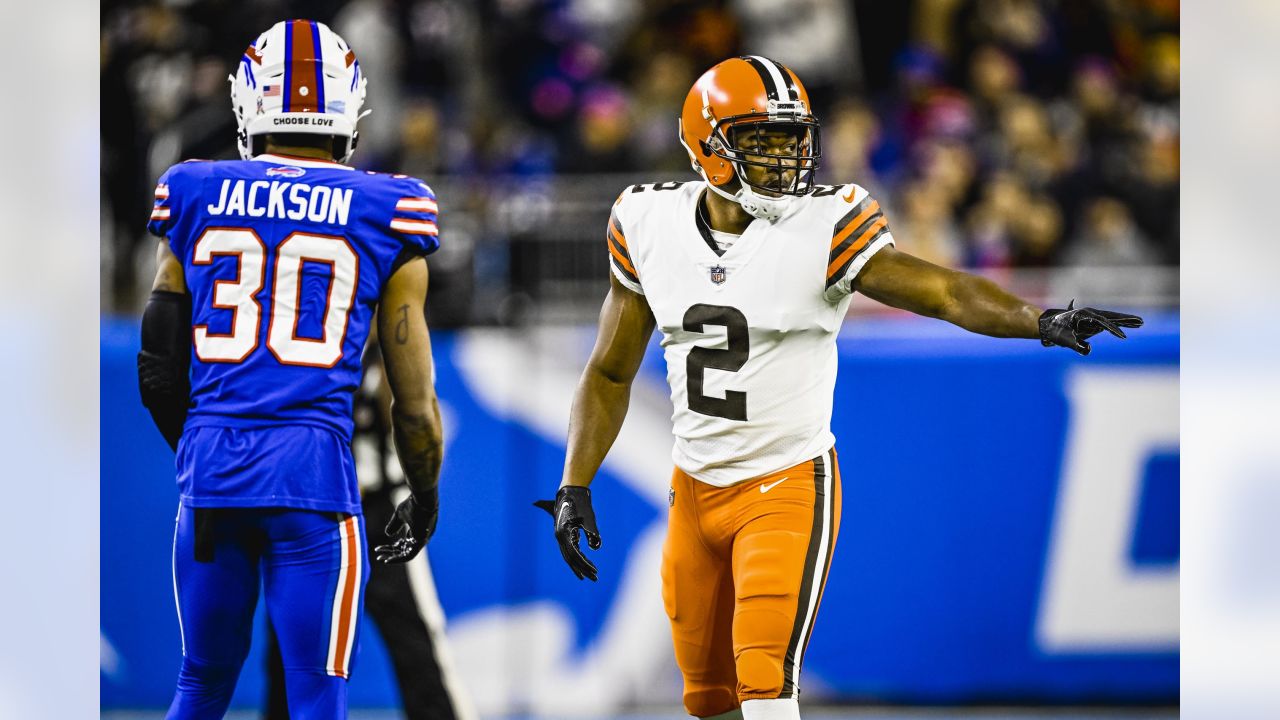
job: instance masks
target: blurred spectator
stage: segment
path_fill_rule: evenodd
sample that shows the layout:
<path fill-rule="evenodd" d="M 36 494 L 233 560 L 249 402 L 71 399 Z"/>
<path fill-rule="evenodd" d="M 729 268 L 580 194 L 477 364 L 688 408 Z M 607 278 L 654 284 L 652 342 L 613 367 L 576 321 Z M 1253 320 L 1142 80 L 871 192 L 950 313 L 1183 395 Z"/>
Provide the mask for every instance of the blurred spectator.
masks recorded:
<path fill-rule="evenodd" d="M 936 264 L 953 267 L 964 264 L 964 250 L 960 233 L 954 222 L 945 192 L 940 186 L 918 180 L 907 184 L 902 193 L 899 212 L 893 216 L 891 226 L 901 249 L 925 260 Z"/>
<path fill-rule="evenodd" d="M 1062 282 L 1069 283 L 1070 294 L 1083 298 L 1119 297 L 1148 298 L 1166 292 L 1164 276 L 1111 270 L 1151 265 L 1158 262 L 1158 254 L 1135 224 L 1127 206 L 1115 197 L 1102 196 L 1090 200 L 1085 207 L 1083 227 L 1064 252 L 1063 262 L 1075 271 L 1065 276 Z"/>
<path fill-rule="evenodd" d="M 688 158 L 683 148 L 675 139 L 677 135 L 677 122 L 686 94 L 703 69 L 694 67 L 687 55 L 671 50 L 663 50 L 653 54 L 637 68 L 630 83 L 634 90 L 630 111 L 633 124 L 632 143 L 636 154 L 635 161 L 638 166 L 674 175 L 690 167 Z"/>
<path fill-rule="evenodd" d="M 1015 240 L 1014 263 L 1020 267 L 1048 267 L 1055 264 L 1059 252 L 1063 229 L 1062 216 L 1057 204 L 1050 197 L 1039 195 L 1030 199 L 1015 225 Z"/>
<path fill-rule="evenodd" d="M 974 154 L 969 146 L 962 141 L 947 139 L 938 139 L 923 143 L 917 156 L 917 163 L 924 179 L 942 193 L 948 207 L 952 212 L 967 200 L 972 190 L 976 170 Z"/>
<path fill-rule="evenodd" d="M 374 80 L 367 83 L 365 107 L 371 111 L 359 124 L 359 156 L 361 164 L 370 167 L 394 166 L 394 160 L 387 155 L 397 142 L 402 119 L 403 105 L 399 82 L 402 59 L 401 43 L 396 28 L 396 23 L 388 4 L 382 0 L 353 0 L 338 12 L 333 21 L 333 28 L 356 53 L 363 73 Z"/>
<path fill-rule="evenodd" d="M 857 37 L 851 32 L 852 22 L 844 0 L 798 0 L 782 3 L 772 0 L 734 0 L 730 7 L 742 23 L 744 52 L 768 57 L 789 67 L 802 78 L 813 104 L 818 111 L 825 111 L 837 96 L 846 94 L 862 86 L 862 71 L 857 52 Z"/>
<path fill-rule="evenodd" d="M 1084 227 L 1064 254 L 1064 262 L 1069 265 L 1098 267 L 1111 266 L 1133 266 L 1156 263 L 1157 253 L 1136 226 L 1127 207 L 1114 197 L 1097 197 L 1086 206 Z"/>
<path fill-rule="evenodd" d="M 983 185 L 979 195 L 979 200 L 970 210 L 966 219 L 968 236 L 967 265 L 974 268 L 1001 268 L 1011 266 L 1015 251 L 1015 231 L 1020 222 L 1020 215 L 1028 203 L 1029 195 L 1023 184 L 1012 173 L 1002 172 L 994 175 Z"/>
<path fill-rule="evenodd" d="M 822 164 L 821 175 L 827 182 L 836 183 L 855 182 L 869 188 L 877 184 L 877 179 L 871 165 L 872 154 L 880 141 L 880 122 L 872 111 L 863 103 L 851 100 L 844 100 L 834 105 L 822 127 Z"/>

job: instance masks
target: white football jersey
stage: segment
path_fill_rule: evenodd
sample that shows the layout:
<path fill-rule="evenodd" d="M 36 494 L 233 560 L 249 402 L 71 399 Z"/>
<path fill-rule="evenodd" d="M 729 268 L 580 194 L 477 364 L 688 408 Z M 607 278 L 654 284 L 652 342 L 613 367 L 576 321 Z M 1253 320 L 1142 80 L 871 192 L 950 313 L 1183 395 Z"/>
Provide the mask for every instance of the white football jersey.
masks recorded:
<path fill-rule="evenodd" d="M 835 444 L 830 425 L 837 368 L 836 338 L 850 302 L 852 281 L 871 256 L 894 242 L 877 203 L 858 185 L 820 186 L 810 195 L 794 199 L 776 223 L 756 219 L 721 256 L 698 206 L 706 182 L 672 182 L 630 186 L 614 205 L 607 232 L 612 272 L 626 287 L 645 296 L 661 333 L 674 411 L 674 462 L 681 470 L 710 485 L 727 486 L 792 466 L 820 455 Z"/>

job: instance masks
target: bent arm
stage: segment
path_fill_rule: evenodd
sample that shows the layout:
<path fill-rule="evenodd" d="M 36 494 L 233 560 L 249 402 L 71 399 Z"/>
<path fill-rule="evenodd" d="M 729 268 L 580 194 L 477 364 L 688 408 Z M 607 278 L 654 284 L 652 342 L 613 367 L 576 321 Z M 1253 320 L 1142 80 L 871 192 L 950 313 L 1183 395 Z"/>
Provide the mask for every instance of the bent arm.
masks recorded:
<path fill-rule="evenodd" d="M 433 382 L 434 376 L 429 336 L 424 314 L 429 272 L 425 259 L 417 258 L 402 265 L 386 283 L 380 300 L 377 331 L 388 383 L 392 397 L 391 414 L 394 441 L 397 453 L 411 491 L 421 503 L 434 502 L 442 456 L 442 425 Z"/>
<path fill-rule="evenodd" d="M 881 303 L 921 315 L 942 319 L 972 332 L 995 337 L 1039 338 L 1038 320 L 1043 310 L 1013 295 L 987 279 L 938 266 L 887 246 L 870 259 L 854 281 L 854 289 Z"/>
<path fill-rule="evenodd" d="M 589 486 L 619 432 L 625 418 L 632 384 L 655 326 L 655 320 L 643 296 L 626 288 L 611 274 L 611 287 L 600 314 L 596 342 L 575 394 L 570 418 L 566 458 L 561 485 Z"/>
<path fill-rule="evenodd" d="M 143 313 L 141 328 L 141 347 L 137 360 L 140 396 L 153 421 L 172 449 L 176 450 L 184 426 L 190 400 L 189 370 L 191 347 L 191 304 L 181 263 L 165 243 L 160 242 L 157 252 L 157 269 L 151 293 Z"/>

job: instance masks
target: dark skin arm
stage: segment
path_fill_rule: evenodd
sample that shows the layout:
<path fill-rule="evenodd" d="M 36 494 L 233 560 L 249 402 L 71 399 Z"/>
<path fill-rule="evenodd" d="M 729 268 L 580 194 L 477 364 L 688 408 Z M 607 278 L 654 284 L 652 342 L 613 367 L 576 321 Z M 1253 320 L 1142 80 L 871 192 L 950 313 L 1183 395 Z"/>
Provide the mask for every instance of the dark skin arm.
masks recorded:
<path fill-rule="evenodd" d="M 619 432 L 625 418 L 632 384 L 655 326 L 655 320 L 644 297 L 628 289 L 611 274 L 611 287 L 600 313 L 596 343 L 576 390 L 570 418 L 566 458 L 561 485 L 589 486 Z"/>
<path fill-rule="evenodd" d="M 1039 338 L 1038 320 L 1043 310 L 1013 295 L 987 279 L 935 265 L 889 246 L 876 253 L 866 264 L 853 282 L 853 289 L 881 303 L 918 314 L 944 320 L 972 332 L 995 337 L 1020 338 Z"/>
<path fill-rule="evenodd" d="M 157 245 L 156 262 L 157 266 L 152 288 L 153 291 L 162 291 L 178 293 L 188 293 L 185 283 L 185 274 L 181 263 L 171 250 L 166 242 L 162 241 Z"/>
<path fill-rule="evenodd" d="M 389 388 L 393 399 L 391 413 L 395 446 L 409 486 L 414 495 L 422 497 L 435 494 L 442 457 L 442 428 L 438 403 L 433 384 L 433 369 L 429 335 L 423 311 L 428 285 L 428 271 L 425 259 L 417 258 L 402 265 L 386 283 L 380 302 L 377 331 Z"/>

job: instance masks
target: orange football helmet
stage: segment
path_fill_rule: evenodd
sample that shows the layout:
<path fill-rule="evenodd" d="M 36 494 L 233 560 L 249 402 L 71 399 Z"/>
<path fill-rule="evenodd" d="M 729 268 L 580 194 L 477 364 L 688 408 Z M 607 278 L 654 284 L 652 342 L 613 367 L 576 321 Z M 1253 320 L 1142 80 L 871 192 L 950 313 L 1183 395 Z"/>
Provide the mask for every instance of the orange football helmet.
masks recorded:
<path fill-rule="evenodd" d="M 686 96 L 679 124 L 679 136 L 690 157 L 693 168 L 719 194 L 740 203 L 753 216 L 773 220 L 781 214 L 790 197 L 808 195 L 814 188 L 814 175 L 820 161 L 820 125 L 810 110 L 808 93 L 794 72 L 785 66 L 762 56 L 743 56 L 719 62 L 700 77 Z M 795 136 L 794 151 L 781 154 L 762 151 L 761 134 L 780 131 Z M 766 169 L 773 182 L 751 182 L 745 170 L 750 167 Z M 738 144 L 753 134 L 756 139 L 751 154 L 741 149 Z M 740 187 L 733 193 L 728 189 L 736 178 Z"/>

